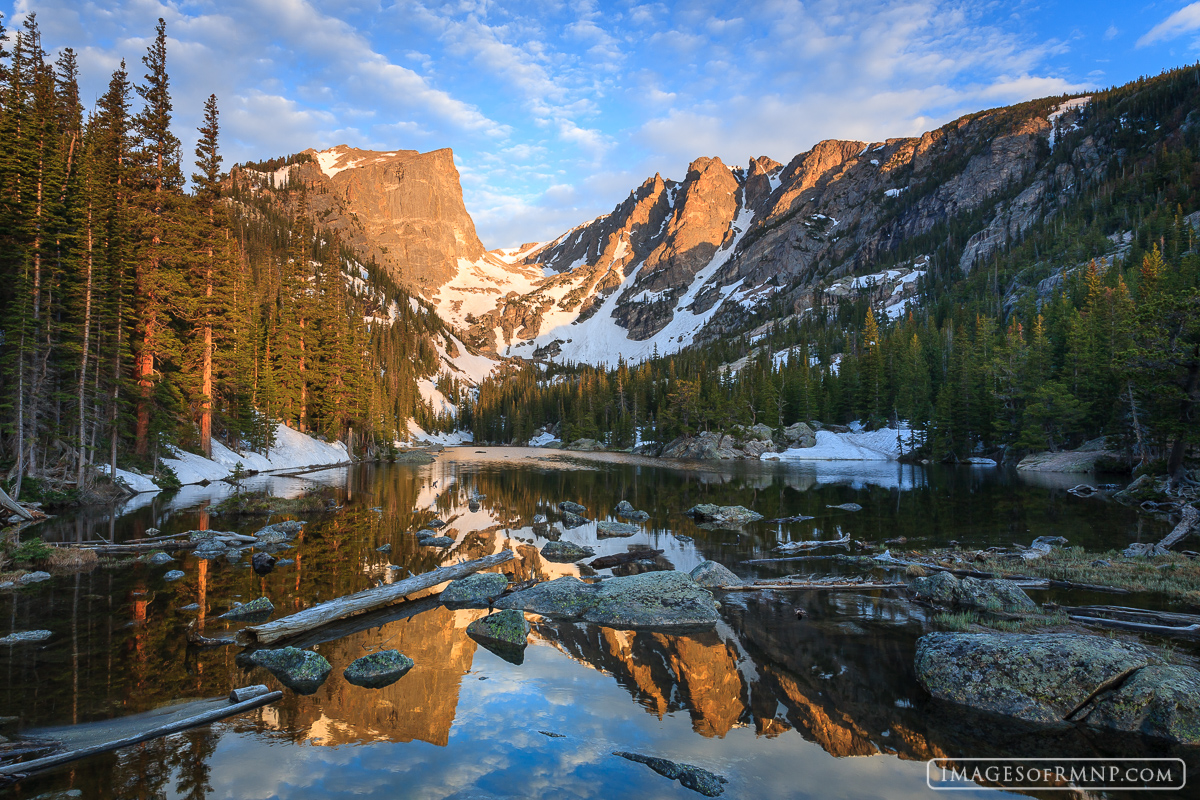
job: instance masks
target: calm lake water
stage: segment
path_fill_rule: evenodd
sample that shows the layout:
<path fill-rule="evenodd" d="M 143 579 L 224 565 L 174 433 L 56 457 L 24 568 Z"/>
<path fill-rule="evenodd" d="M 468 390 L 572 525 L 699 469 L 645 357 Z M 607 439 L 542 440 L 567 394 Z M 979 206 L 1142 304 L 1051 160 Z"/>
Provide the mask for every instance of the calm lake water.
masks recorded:
<path fill-rule="evenodd" d="M 0 795 L 22 797 L 75 788 L 86 798 L 460 798 L 495 797 L 698 798 L 697 794 L 611 752 L 628 750 L 700 766 L 727 777 L 726 798 L 913 798 L 940 795 L 926 787 L 924 760 L 939 756 L 1166 755 L 1169 749 L 1151 740 L 1076 730 L 1036 731 L 931 700 L 912 673 L 916 638 L 932 628 L 926 611 L 889 594 L 766 592 L 720 594 L 723 621 L 711 632 L 684 635 L 622 630 L 530 617 L 534 630 L 522 665 L 504 661 L 466 636 L 464 628 L 486 610 L 449 610 L 430 601 L 405 604 L 310 642 L 335 668 L 315 695 L 295 695 L 225 723 L 95 757 L 25 781 Z M 744 578 L 857 570 L 830 560 L 746 565 L 786 540 L 851 538 L 876 543 L 904 536 L 910 549 L 957 541 L 966 547 L 1005 545 L 1052 533 L 1097 551 L 1162 538 L 1167 526 L 1105 500 L 1076 498 L 1065 491 L 1079 476 L 1051 476 L 1040 483 L 994 468 L 933 469 L 895 464 L 684 464 L 613 455 L 586 456 L 527 449 L 450 449 L 429 466 L 365 465 L 247 482 L 280 495 L 325 491 L 342 508 L 310 517 L 286 564 L 263 578 L 241 563 L 182 556 L 174 566 L 131 565 L 58 578 L 0 597 L 4 632 L 45 628 L 55 633 L 46 643 L 0 647 L 0 716 L 18 716 L 20 731 L 114 719 L 256 683 L 281 688 L 270 672 L 237 664 L 237 648 L 197 649 L 186 644 L 185 627 L 196 620 L 207 637 L 220 636 L 239 627 L 216 618 L 234 603 L 267 595 L 280 615 L 439 565 L 512 548 L 518 557 L 503 568 L 515 581 L 579 574 L 579 567 L 542 561 L 532 519 L 541 512 L 552 520 L 549 536 L 592 546 L 601 555 L 651 546 L 659 568 L 690 569 L 705 559 L 720 561 Z M 210 516 L 205 508 L 233 490 L 223 484 L 134 500 L 117 510 L 97 509 L 49 521 L 37 533 L 52 540 L 137 539 L 152 527 L 167 533 L 203 528 L 253 533 L 265 519 Z M 553 505 L 571 499 L 602 521 L 622 498 L 651 514 L 641 533 L 629 539 L 597 539 L 595 524 L 563 532 Z M 397 684 L 374 690 L 349 685 L 340 673 L 354 658 L 388 647 L 398 649 L 417 663 Z M 702 530 L 681 513 L 700 502 L 746 505 L 768 517 L 813 516 L 799 523 L 754 523 L 740 531 Z M 419 546 L 412 533 L 437 516 L 457 543 L 447 551 Z M 864 507 L 856 514 L 827 507 L 848 501 Z M 181 568 L 186 578 L 169 584 L 162 575 Z M 996 797 L 983 789 L 955 796 Z"/>

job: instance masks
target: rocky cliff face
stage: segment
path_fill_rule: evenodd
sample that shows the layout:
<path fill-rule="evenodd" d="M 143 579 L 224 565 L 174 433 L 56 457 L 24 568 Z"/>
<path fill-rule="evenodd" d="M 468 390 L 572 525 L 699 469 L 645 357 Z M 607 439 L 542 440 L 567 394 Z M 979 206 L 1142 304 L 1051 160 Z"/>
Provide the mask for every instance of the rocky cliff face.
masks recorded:
<path fill-rule="evenodd" d="M 280 170 L 277 180 L 303 181 L 308 185 L 309 212 L 317 224 L 335 232 L 366 261 L 373 259 L 386 268 L 396 282 L 415 291 L 431 291 L 457 276 L 459 259 L 474 263 L 485 251 L 463 202 L 459 177 L 450 148 L 424 153 L 409 150 L 387 152 L 365 151 L 341 145 L 324 151 L 307 150 L 313 160 Z"/>
<path fill-rule="evenodd" d="M 512 265 L 544 270 L 550 277 L 534 280 L 528 292 L 514 291 L 468 321 L 468 342 L 503 354 L 612 364 L 619 355 L 636 360 L 744 329 L 752 311 L 773 298 L 792 313 L 804 313 L 819 302 L 863 291 L 892 317 L 917 300 L 919 279 L 936 266 L 927 256 L 900 261 L 893 256 L 901 244 L 946 230 L 948 222 L 969 231 L 955 268 L 965 274 L 1048 215 L 1084 185 L 1097 179 L 1112 150 L 1102 136 L 1066 136 L 1089 118 L 1088 100 L 1045 100 L 968 116 L 919 137 L 874 142 L 824 141 L 784 165 L 762 156 L 742 168 L 730 168 L 714 157 L 695 160 L 681 183 L 657 175 L 647 180 L 609 214 L 571 230 L 545 246 L 524 252 Z M 1054 154 L 1054 136 L 1070 157 Z M 865 276 L 881 262 L 891 268 Z"/>

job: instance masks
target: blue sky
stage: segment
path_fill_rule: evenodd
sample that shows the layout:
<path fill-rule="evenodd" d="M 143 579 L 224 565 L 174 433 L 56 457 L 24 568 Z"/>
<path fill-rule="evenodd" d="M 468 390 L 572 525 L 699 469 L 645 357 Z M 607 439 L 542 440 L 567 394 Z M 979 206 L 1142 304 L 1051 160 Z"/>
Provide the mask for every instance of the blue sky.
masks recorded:
<path fill-rule="evenodd" d="M 47 51 L 71 45 L 80 55 L 84 101 L 94 102 L 122 57 L 136 77 L 157 17 L 166 18 L 177 127 L 189 160 L 204 97 L 215 92 L 222 111 L 224 153 L 232 162 L 345 143 L 370 149 L 455 149 L 468 208 L 487 247 L 498 247 L 551 237 L 610 209 L 655 171 L 681 180 L 691 159 L 707 154 L 736 165 L 763 154 L 784 162 L 824 138 L 880 139 L 921 133 L 963 113 L 1026 99 L 1112 85 L 1200 59 L 1200 2 L 1121 0 L 986 0 L 982 2 L 849 0 L 643 3 L 338 0 L 108 0 L 0 0 L 10 31 L 27 12 L 36 11 Z"/>

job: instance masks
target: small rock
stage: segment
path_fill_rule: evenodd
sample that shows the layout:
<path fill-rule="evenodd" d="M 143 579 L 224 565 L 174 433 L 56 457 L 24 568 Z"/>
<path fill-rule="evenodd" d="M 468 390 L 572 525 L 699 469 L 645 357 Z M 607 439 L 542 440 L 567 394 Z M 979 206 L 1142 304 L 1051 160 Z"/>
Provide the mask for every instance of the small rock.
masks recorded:
<path fill-rule="evenodd" d="M 200 605 L 196 603 L 192 603 L 180 607 L 180 611 L 196 611 L 200 609 Z"/>
<path fill-rule="evenodd" d="M 587 510 L 585 506 L 569 501 L 563 501 L 558 504 L 558 511 L 565 513 L 571 513 L 579 515 L 585 514 Z"/>
<path fill-rule="evenodd" d="M 443 536 L 439 536 L 435 537 L 430 537 L 419 540 L 419 543 L 424 546 L 442 548 L 447 548 L 454 545 L 454 539 Z"/>
<path fill-rule="evenodd" d="M 160 530 L 154 527 L 146 529 L 146 534 L 148 537 L 152 537 L 156 536 L 160 534 Z"/>
<path fill-rule="evenodd" d="M 485 605 L 503 593 L 509 582 L 507 576 L 497 573 L 477 573 L 451 582 L 438 598 L 446 605 Z"/>
<path fill-rule="evenodd" d="M 426 527 L 436 530 L 445 527 L 446 523 L 438 518 L 436 518 L 426 523 Z"/>
<path fill-rule="evenodd" d="M 533 517 L 532 525 L 537 526 L 543 526 L 548 524 L 548 520 L 545 514 L 538 514 Z"/>
<path fill-rule="evenodd" d="M 395 682 L 410 670 L 414 665 L 413 660 L 395 650 L 384 650 L 361 657 L 352 662 L 344 671 L 343 675 L 349 683 L 366 688 L 381 688 Z"/>
<path fill-rule="evenodd" d="M 475 500 L 470 500 L 468 503 L 468 508 L 472 513 L 480 511 L 481 506 L 479 502 Z"/>
<path fill-rule="evenodd" d="M 576 544 L 572 542 L 552 541 L 545 544 L 541 549 L 540 553 L 546 560 L 558 563 L 571 563 L 596 554 L 593 548 Z"/>
<path fill-rule="evenodd" d="M 522 612 L 514 609 L 507 609 L 476 620 L 468 625 L 466 631 L 469 636 L 503 659 L 515 664 L 522 664 L 530 626 Z"/>
<path fill-rule="evenodd" d="M 265 685 L 259 684 L 250 686 L 237 688 L 231 691 L 229 698 L 231 703 L 238 703 L 269 693 L 270 689 Z"/>
<path fill-rule="evenodd" d="M 700 523 L 711 523 L 718 526 L 732 526 L 736 527 L 762 519 L 762 515 L 741 506 L 727 506 L 723 507 L 710 504 L 698 504 L 684 513 Z"/>
<path fill-rule="evenodd" d="M 237 620 L 249 620 L 261 617 L 264 619 L 274 611 L 274 606 L 268 598 L 260 597 L 250 602 L 234 607 L 219 617 L 222 619 Z"/>
<path fill-rule="evenodd" d="M 385 553 L 389 553 L 392 551 L 392 547 L 391 543 L 386 543 L 375 550 L 378 552 Z"/>
<path fill-rule="evenodd" d="M 692 570 L 689 575 L 699 585 L 706 588 L 718 588 L 726 586 L 739 586 L 744 582 L 722 564 L 711 561 L 704 561 Z"/>
<path fill-rule="evenodd" d="M 33 571 L 25 574 L 17 578 L 15 582 L 17 586 L 22 586 L 44 581 L 51 579 L 50 573 L 43 571 Z"/>
<path fill-rule="evenodd" d="M 625 523 L 608 521 L 604 521 L 597 524 L 597 538 L 629 537 L 641 532 L 641 528 L 637 525 Z"/>
<path fill-rule="evenodd" d="M 253 570 L 260 575 L 265 575 L 271 572 L 277 563 L 277 559 L 271 555 L 259 552 L 254 554 L 251 560 Z"/>
<path fill-rule="evenodd" d="M 836 505 L 827 505 L 827 508 L 837 509 L 852 512 L 862 511 L 862 506 L 856 503 L 850 502 Z"/>
<path fill-rule="evenodd" d="M 21 643 L 38 642 L 43 641 L 52 636 L 52 632 L 48 630 L 34 630 L 32 631 L 15 632 L 0 638 L 0 645 L 11 645 Z"/>
<path fill-rule="evenodd" d="M 705 796 L 714 797 L 723 793 L 724 785 L 729 782 L 726 778 L 694 765 L 680 764 L 664 759 L 623 751 L 614 751 L 613 755 L 646 765 L 659 774 L 673 780 L 677 780 L 685 787 Z"/>
<path fill-rule="evenodd" d="M 332 668 L 328 661 L 317 653 L 292 647 L 286 647 L 281 649 L 255 651 L 247 657 L 251 663 L 268 669 L 288 688 L 305 695 L 314 693 L 326 679 Z"/>
<path fill-rule="evenodd" d="M 536 731 L 541 734 L 550 738 L 566 738 L 565 735 L 549 731 L 543 730 Z"/>
<path fill-rule="evenodd" d="M 173 563 L 175 559 L 170 555 L 164 552 L 158 552 L 148 557 L 146 562 L 155 565 L 163 565 Z"/>
<path fill-rule="evenodd" d="M 171 570 L 163 575 L 164 580 L 173 582 L 184 578 L 186 575 L 182 570 Z"/>
<path fill-rule="evenodd" d="M 1107 568 L 1112 566 L 1112 562 L 1106 559 L 1098 559 L 1092 562 L 1091 561 L 1091 566 L 1099 568 Z"/>
<path fill-rule="evenodd" d="M 1146 558 L 1169 555 L 1170 551 L 1156 543 L 1134 543 L 1125 549 L 1121 554 L 1127 558 Z"/>

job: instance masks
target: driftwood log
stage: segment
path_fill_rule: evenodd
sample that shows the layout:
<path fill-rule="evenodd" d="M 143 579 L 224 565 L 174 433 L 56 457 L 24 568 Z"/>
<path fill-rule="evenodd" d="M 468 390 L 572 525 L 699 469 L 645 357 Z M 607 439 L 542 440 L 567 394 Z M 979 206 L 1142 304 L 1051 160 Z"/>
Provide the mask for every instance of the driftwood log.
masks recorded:
<path fill-rule="evenodd" d="M 35 518 L 32 513 L 15 501 L 0 487 L 0 506 L 26 521 L 31 521 Z"/>
<path fill-rule="evenodd" d="M 790 552 L 815 548 L 823 546 L 848 546 L 851 540 L 848 533 L 835 540 L 813 541 L 801 541 L 782 544 L 773 549 L 782 552 Z"/>
<path fill-rule="evenodd" d="M 283 696 L 282 692 L 274 691 L 239 703 L 235 703 L 138 733 L 134 735 L 48 756 L 30 761 L 0 765 L 0 776 L 27 775 L 87 757 L 136 744 L 215 722 L 276 701 Z"/>
<path fill-rule="evenodd" d="M 786 582 L 762 583 L 722 586 L 721 590 L 730 591 L 788 590 L 811 591 L 865 591 L 903 588 L 907 585 L 902 583 L 868 582 Z"/>
<path fill-rule="evenodd" d="M 274 621 L 244 628 L 237 635 L 237 642 L 243 646 L 268 644 L 306 632 L 329 623 L 368 612 L 397 602 L 410 594 L 508 562 L 514 558 L 512 551 L 504 550 L 499 553 L 470 561 L 443 567 L 387 585 L 328 601 Z"/>
<path fill-rule="evenodd" d="M 1159 546 L 1165 549 L 1169 549 L 1184 539 L 1200 521 L 1200 511 L 1190 505 L 1184 505 L 1182 512 L 1182 519 L 1172 532 L 1159 542 Z"/>

